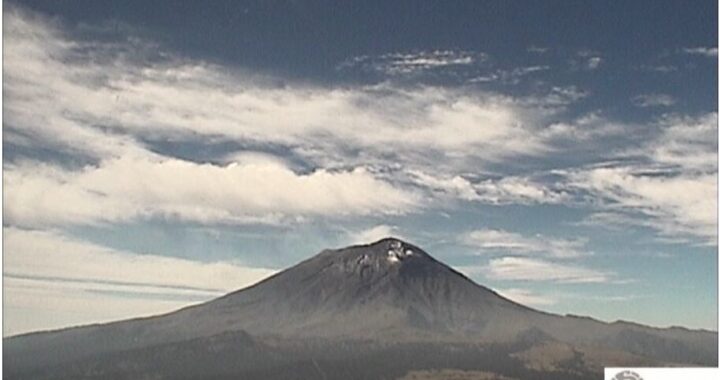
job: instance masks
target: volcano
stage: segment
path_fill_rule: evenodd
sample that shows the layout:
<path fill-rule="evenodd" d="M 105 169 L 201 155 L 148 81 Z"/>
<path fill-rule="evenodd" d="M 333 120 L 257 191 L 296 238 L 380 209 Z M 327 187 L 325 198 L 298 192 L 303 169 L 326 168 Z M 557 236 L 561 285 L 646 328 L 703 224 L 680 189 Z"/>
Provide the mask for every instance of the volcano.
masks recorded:
<path fill-rule="evenodd" d="M 627 322 L 606 323 L 586 317 L 549 314 L 518 304 L 475 282 L 437 260 L 415 245 L 391 237 L 370 244 L 325 251 L 254 285 L 213 300 L 160 316 L 15 336 L 4 340 L 5 374 L 12 378 L 337 378 L 444 378 L 531 379 L 593 378 L 604 366 L 657 365 L 717 365 L 717 333 L 676 327 L 660 329 Z"/>

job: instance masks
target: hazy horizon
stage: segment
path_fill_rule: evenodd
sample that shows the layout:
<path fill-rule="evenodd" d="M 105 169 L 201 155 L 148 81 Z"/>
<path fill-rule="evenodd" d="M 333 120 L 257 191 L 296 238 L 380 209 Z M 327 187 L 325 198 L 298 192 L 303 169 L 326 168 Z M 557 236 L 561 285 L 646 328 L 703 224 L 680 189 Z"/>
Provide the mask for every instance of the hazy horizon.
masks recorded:
<path fill-rule="evenodd" d="M 9 337 L 22 335 L 26 334 L 59 330 L 67 328 L 79 327 L 96 323 L 106 323 L 119 321 L 127 319 L 126 317 L 94 321 L 90 323 L 82 323 L 75 325 L 67 325 L 56 328 L 22 331 L 9 335 L 4 335 L 4 337 Z M 214 298 L 210 299 L 184 304 L 178 308 L 170 309 L 161 312 L 151 311 L 144 314 L 133 315 L 132 318 L 156 316 L 164 314 L 168 312 L 176 311 L 188 306 L 199 305 Z M 291 267 L 273 272 L 271 272 L 264 276 L 237 289 L 231 289 L 232 292 L 248 288 L 286 269 Z M 396 237 L 388 235 L 376 240 L 365 242 L 356 242 L 349 246 L 364 246 L 372 244 L 382 240 L 397 239 Z M 642 323 L 637 321 L 617 319 L 615 320 L 604 320 L 588 315 L 575 315 L 579 317 L 589 317 L 607 323 L 619 322 Z M 647 326 L 660 328 L 687 327 L 674 325 L 656 326 L 649 325 Z M 717 329 L 711 328 L 697 328 L 703 330 L 717 332 Z M 532 307 L 534 310 L 546 311 L 541 307 Z M 463 273 L 462 268 L 452 268 L 459 271 L 465 275 L 469 274 Z M 334 247 L 328 249 L 339 249 L 348 247 Z M 512 299 L 506 295 L 501 293 L 505 297 Z M 308 258 L 315 256 L 311 255 Z"/>

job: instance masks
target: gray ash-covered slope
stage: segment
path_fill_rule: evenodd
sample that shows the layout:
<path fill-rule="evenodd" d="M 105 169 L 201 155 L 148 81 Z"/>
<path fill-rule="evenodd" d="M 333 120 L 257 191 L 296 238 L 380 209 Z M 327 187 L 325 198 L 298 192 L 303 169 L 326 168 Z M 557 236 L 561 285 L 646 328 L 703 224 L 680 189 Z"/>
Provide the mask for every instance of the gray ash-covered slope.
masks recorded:
<path fill-rule="evenodd" d="M 415 342 L 538 344 L 550 341 L 617 350 L 669 363 L 717 365 L 717 333 L 679 328 L 660 329 L 622 322 L 608 324 L 588 318 L 555 315 L 533 310 L 504 298 L 434 259 L 420 248 L 390 237 L 372 244 L 325 251 L 254 285 L 203 304 L 155 317 L 23 335 L 6 339 L 4 356 L 6 368 L 22 371 L 42 363 L 47 366 L 76 361 L 85 357 L 195 340 L 235 332 L 246 332 L 255 337 L 301 340 L 350 341 L 371 340 L 387 344 Z"/>
<path fill-rule="evenodd" d="M 496 338 L 501 331 L 498 326 L 486 329 L 496 315 L 530 312 L 527 308 L 503 298 L 487 288 L 481 287 L 447 266 L 437 261 L 419 248 L 395 239 L 385 239 L 371 245 L 352 247 L 336 251 L 328 250 L 256 286 L 230 294 L 198 308 L 190 309 L 176 317 L 209 322 L 203 328 L 213 329 L 220 320 L 228 321 L 231 328 L 243 329 L 255 334 L 275 334 L 287 337 L 312 337 L 403 340 L 434 338 L 461 339 L 470 335 Z"/>

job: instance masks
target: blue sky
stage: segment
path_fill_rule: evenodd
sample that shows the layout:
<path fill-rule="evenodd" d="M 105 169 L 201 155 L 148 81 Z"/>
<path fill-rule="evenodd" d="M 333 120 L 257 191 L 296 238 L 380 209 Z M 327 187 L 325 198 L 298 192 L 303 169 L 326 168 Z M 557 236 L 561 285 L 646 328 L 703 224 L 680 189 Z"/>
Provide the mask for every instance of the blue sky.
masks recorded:
<path fill-rule="evenodd" d="M 399 2 L 252 1 L 172 2 L 6 1 L 3 22 L 4 335 L 164 312 L 242 287 L 327 248 L 372 241 L 388 235 L 405 238 L 481 283 L 515 300 L 543 310 L 591 316 L 610 321 L 621 319 L 660 326 L 679 325 L 716 330 L 717 320 L 717 2 L 666 1 L 600 2 L 579 1 Z"/>

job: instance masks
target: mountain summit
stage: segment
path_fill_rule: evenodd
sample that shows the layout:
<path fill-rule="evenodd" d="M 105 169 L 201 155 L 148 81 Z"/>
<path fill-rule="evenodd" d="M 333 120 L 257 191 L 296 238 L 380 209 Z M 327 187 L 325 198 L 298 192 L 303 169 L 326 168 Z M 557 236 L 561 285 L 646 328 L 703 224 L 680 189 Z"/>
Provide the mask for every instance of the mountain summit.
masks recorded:
<path fill-rule="evenodd" d="M 326 250 L 306 261 L 248 288 L 228 295 L 197 308 L 184 311 L 200 321 L 211 321 L 219 312 L 232 313 L 236 328 L 263 334 L 280 334 L 284 336 L 297 336 L 411 339 L 433 335 L 464 337 L 469 333 L 476 335 L 498 314 L 524 312 L 529 310 L 498 295 L 494 292 L 473 282 L 461 274 L 435 259 L 418 247 L 394 238 L 386 238 L 371 244 L 355 246 L 337 250 Z M 494 333 L 502 330 L 493 327 Z"/>
<path fill-rule="evenodd" d="M 425 345 L 452 344 L 491 345 L 487 347 L 546 347 L 550 341 L 570 347 L 592 347 L 612 350 L 614 357 L 643 358 L 664 363 L 715 364 L 717 360 L 717 333 L 678 328 L 660 329 L 622 322 L 605 323 L 585 317 L 563 316 L 541 312 L 511 301 L 480 285 L 435 259 L 419 247 L 395 238 L 386 238 L 370 244 L 325 251 L 253 285 L 208 302 L 159 316 L 24 335 L 5 339 L 5 366 L 18 373 L 32 373 L 40 361 L 47 368 L 84 368 L 80 363 L 89 360 L 116 363 L 120 352 L 131 364 L 139 361 L 152 368 L 142 352 L 159 349 L 170 359 L 179 351 L 189 350 L 196 356 L 232 336 L 232 348 L 249 346 L 250 352 L 264 352 L 270 348 L 259 349 L 258 341 L 293 342 L 291 346 L 323 343 L 322 347 L 343 342 L 373 342 L 381 347 L 421 343 Z"/>

